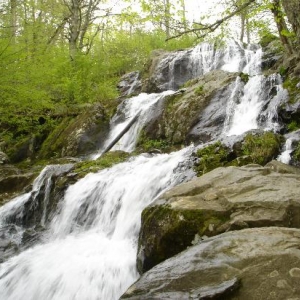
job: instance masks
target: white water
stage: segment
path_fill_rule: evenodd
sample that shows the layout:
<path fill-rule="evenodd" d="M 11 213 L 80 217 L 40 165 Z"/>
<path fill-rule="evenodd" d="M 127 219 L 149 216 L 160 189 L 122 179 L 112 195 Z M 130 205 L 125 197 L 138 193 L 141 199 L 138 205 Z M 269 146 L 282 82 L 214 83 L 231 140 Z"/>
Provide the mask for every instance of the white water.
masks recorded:
<path fill-rule="evenodd" d="M 244 95 L 239 99 L 240 103 L 235 106 L 234 111 L 231 122 L 230 128 L 227 135 L 239 135 L 243 133 L 252 129 L 257 129 L 258 125 L 257 121 L 258 113 L 262 110 L 263 102 L 261 98 L 261 92 L 263 87 L 262 83 L 264 78 L 261 74 L 260 76 L 251 77 L 247 83 L 244 87 Z"/>
<path fill-rule="evenodd" d="M 53 221 L 48 232 L 45 236 L 45 243 L 32 248 L 9 260 L 0 266 L 0 299 L 12 300 L 69 299 L 87 300 L 100 299 L 117 299 L 138 277 L 135 265 L 137 249 L 137 239 L 140 226 L 140 217 L 142 209 L 152 202 L 160 193 L 180 182 L 183 178 L 180 169 L 176 169 L 180 161 L 184 161 L 190 153 L 190 149 L 186 149 L 176 153 L 159 155 L 152 157 L 142 155 L 129 162 L 120 164 L 96 174 L 89 174 L 68 189 L 64 199 L 61 203 L 61 212 Z"/>
<path fill-rule="evenodd" d="M 275 132 L 279 130 L 279 125 L 277 121 L 277 109 L 279 105 L 283 103 L 288 99 L 288 92 L 282 88 L 280 76 L 275 74 L 270 76 L 258 75 L 250 77 L 247 83 L 244 86 L 238 77 L 236 81 L 226 108 L 227 114 L 224 126 L 223 134 L 229 136 L 236 135 L 240 135 L 250 130 L 255 129 L 271 130 Z"/>
<path fill-rule="evenodd" d="M 119 112 L 112 118 L 110 127 L 111 127 L 109 136 L 106 141 L 97 154 L 91 158 L 96 159 L 101 156 L 101 155 L 106 148 L 118 134 L 122 132 L 122 131 L 136 114 L 140 112 L 138 120 L 132 126 L 123 136 L 111 150 L 120 150 L 128 152 L 132 152 L 135 148 L 136 143 L 141 129 L 142 129 L 143 125 L 147 123 L 151 117 L 153 107 L 159 102 L 163 100 L 165 96 L 170 95 L 174 93 L 173 91 L 166 91 L 159 94 L 149 94 L 143 93 L 137 96 L 127 99 L 121 104 L 119 108 Z M 120 120 L 120 114 L 122 114 L 121 121 Z"/>
<path fill-rule="evenodd" d="M 185 160 L 190 154 L 190 148 L 176 153 L 159 155 L 152 157 L 143 155 L 96 174 L 90 174 L 69 188 L 59 205 L 60 213 L 54 217 L 50 225 L 46 223 L 47 207 L 51 182 L 48 172 L 51 167 L 42 172 L 34 184 L 33 191 L 17 198 L 0 209 L 0 225 L 13 214 L 22 216 L 24 204 L 31 200 L 33 207 L 36 200 L 36 193 L 45 185 L 44 209 L 41 224 L 47 227 L 47 231 L 43 238 L 43 242 L 23 252 L 0 265 L 0 299 L 11 300 L 70 300 L 117 299 L 138 277 L 136 266 L 137 241 L 140 224 L 140 216 L 143 209 L 148 205 L 161 193 L 183 180 L 181 169 L 177 167 L 180 162 Z M 212 46 L 202 45 L 192 51 L 192 62 L 191 66 L 193 75 L 219 68 L 228 71 L 241 71 L 253 75 L 245 86 L 239 78 L 231 87 L 232 91 L 226 110 L 227 114 L 223 134 L 228 135 L 241 134 L 248 130 L 267 126 L 276 128 L 274 118 L 277 105 L 283 100 L 284 94 L 275 98 L 268 94 L 276 84 L 266 87 L 271 80 L 260 74 L 261 50 L 242 49 L 239 44 L 233 44 L 229 50 L 215 51 Z M 112 150 L 133 151 L 142 126 L 150 120 L 157 104 L 167 95 L 174 92 L 168 91 L 161 94 L 143 94 L 126 100 L 120 107 L 119 111 L 111 123 L 111 133 L 106 143 L 94 158 L 100 157 L 101 153 L 140 110 L 141 112 L 139 119 Z M 261 114 L 265 118 L 263 122 L 258 119 Z M 277 88 L 277 95 L 281 94 L 281 88 Z"/>
<path fill-rule="evenodd" d="M 278 156 L 277 160 L 283 163 L 288 164 L 290 163 L 291 159 L 291 155 L 290 155 L 293 151 L 294 150 L 292 146 L 293 139 L 292 138 L 288 138 L 285 143 L 283 152 Z"/>

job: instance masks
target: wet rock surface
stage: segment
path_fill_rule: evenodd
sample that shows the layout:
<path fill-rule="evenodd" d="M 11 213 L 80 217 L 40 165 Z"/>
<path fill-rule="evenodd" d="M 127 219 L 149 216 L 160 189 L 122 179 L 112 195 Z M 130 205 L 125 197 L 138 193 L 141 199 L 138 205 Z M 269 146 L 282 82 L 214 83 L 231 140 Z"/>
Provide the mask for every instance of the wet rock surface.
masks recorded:
<path fill-rule="evenodd" d="M 273 299 L 283 300 L 290 299 L 298 299 L 300 292 L 299 280 L 300 274 L 300 230 L 274 227 L 268 228 L 255 228 L 225 233 L 202 241 L 176 256 L 169 259 L 155 267 L 146 273 L 134 284 L 128 290 L 120 299 L 228 299 L 234 300 Z"/>
<path fill-rule="evenodd" d="M 175 187 L 161 196 L 158 200 L 144 210 L 142 214 L 142 225 L 139 240 L 138 264 L 140 272 L 145 272 L 155 265 L 192 245 L 192 243 L 206 236 L 215 236 L 223 232 L 256 227 L 278 226 L 300 228 L 300 201 L 299 197 L 300 191 L 300 176 L 298 170 L 275 161 L 264 168 L 258 165 L 249 165 L 242 167 L 236 167 L 218 168 L 206 174 L 201 177 Z"/>
<path fill-rule="evenodd" d="M 50 135 L 43 144 L 41 151 L 39 155 L 40 158 L 76 156 L 85 155 L 89 154 L 97 150 L 106 138 L 109 128 L 109 119 L 103 107 L 99 104 L 95 104 L 87 110 L 73 119 L 66 118 Z"/>
<path fill-rule="evenodd" d="M 142 88 L 142 85 L 140 73 L 137 71 L 133 72 L 131 72 L 126 74 L 121 77 L 120 81 L 117 86 L 118 89 L 120 93 L 120 98 L 136 95 L 140 93 Z"/>
<path fill-rule="evenodd" d="M 11 199 L 19 194 L 24 191 L 24 189 L 32 183 L 37 174 L 33 172 L 24 173 L 19 169 L 12 165 L 6 164 L 4 165 L 0 165 L 0 206 Z"/>
<path fill-rule="evenodd" d="M 205 142 L 216 136 L 222 128 L 221 124 L 224 122 L 226 106 L 224 101 L 226 101 L 225 95 L 229 93 L 229 86 L 236 79 L 237 73 L 230 73 L 219 70 L 211 72 L 192 81 L 189 86 L 166 98 L 160 110 L 160 114 L 156 114 L 156 118 L 152 119 L 143 130 L 145 135 L 152 139 L 164 139 L 174 144 L 187 143 L 192 141 Z M 201 127 L 204 123 L 206 128 Z"/>

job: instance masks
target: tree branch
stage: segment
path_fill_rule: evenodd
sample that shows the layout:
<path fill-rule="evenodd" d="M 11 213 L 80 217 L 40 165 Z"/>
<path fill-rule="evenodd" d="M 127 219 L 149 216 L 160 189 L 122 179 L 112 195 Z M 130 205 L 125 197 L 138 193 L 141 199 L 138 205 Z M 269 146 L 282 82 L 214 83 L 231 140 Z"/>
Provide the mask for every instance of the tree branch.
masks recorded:
<path fill-rule="evenodd" d="M 255 0 L 249 0 L 249 1 L 245 3 L 237 9 L 223 18 L 218 20 L 211 24 L 206 24 L 206 25 L 199 23 L 194 22 L 194 24 L 202 26 L 199 28 L 194 28 L 182 31 L 176 35 L 170 37 L 166 39 L 166 41 L 180 37 L 186 34 L 192 33 L 196 33 L 197 34 L 202 31 L 207 31 L 198 37 L 201 38 L 205 37 L 208 33 L 214 32 L 221 24 L 222 24 L 234 16 L 238 14 L 246 8 L 251 4 L 255 2 Z"/>

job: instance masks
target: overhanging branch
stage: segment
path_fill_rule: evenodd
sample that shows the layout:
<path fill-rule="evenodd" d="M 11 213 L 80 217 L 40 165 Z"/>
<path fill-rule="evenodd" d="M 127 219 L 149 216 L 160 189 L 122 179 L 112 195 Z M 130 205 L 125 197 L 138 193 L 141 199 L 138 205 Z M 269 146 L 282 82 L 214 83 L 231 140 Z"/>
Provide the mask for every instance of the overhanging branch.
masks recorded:
<path fill-rule="evenodd" d="M 249 0 L 249 1 L 245 3 L 237 9 L 223 18 L 218 20 L 211 24 L 206 24 L 206 25 L 199 23 L 194 22 L 194 24 L 201 26 L 202 27 L 197 28 L 193 28 L 191 29 L 185 30 L 177 34 L 166 39 L 166 41 L 180 37 L 186 34 L 192 33 L 196 33 L 197 34 L 202 31 L 206 31 L 201 35 L 197 37 L 201 38 L 205 36 L 209 33 L 213 32 L 222 24 L 234 16 L 238 14 L 248 7 L 250 5 L 256 1 L 254 0 Z"/>

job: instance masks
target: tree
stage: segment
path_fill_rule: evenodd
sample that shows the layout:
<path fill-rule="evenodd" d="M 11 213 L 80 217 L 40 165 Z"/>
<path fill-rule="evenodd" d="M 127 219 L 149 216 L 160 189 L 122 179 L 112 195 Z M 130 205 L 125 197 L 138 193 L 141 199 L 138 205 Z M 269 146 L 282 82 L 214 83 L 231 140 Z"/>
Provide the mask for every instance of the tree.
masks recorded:
<path fill-rule="evenodd" d="M 290 33 L 287 25 L 284 18 L 284 14 L 282 10 L 280 1 L 278 0 L 273 0 L 270 7 L 272 12 L 274 16 L 274 18 L 278 31 L 282 44 L 288 54 L 292 54 L 294 52 L 293 50 L 293 46 L 289 38 Z"/>
<path fill-rule="evenodd" d="M 300 48 L 300 1 L 298 0 L 282 0 L 282 4 L 286 13 L 288 20 L 292 26 L 294 32 L 296 36 L 298 51 Z"/>

